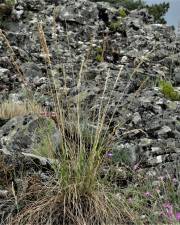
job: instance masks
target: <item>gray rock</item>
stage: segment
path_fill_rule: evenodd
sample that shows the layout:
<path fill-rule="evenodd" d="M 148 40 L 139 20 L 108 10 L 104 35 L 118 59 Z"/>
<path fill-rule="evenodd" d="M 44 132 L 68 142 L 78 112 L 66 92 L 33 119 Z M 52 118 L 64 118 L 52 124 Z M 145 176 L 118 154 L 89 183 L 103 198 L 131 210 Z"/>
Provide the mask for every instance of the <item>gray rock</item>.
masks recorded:
<path fill-rule="evenodd" d="M 30 62 L 29 62 L 22 64 L 22 66 L 21 67 L 25 75 L 28 79 L 29 82 L 31 83 L 38 79 L 39 77 L 39 80 L 42 76 L 42 72 L 40 68 L 37 64 Z"/>
<path fill-rule="evenodd" d="M 174 77 L 176 85 L 180 85 L 180 67 L 177 67 L 175 70 L 175 77 Z"/>
<path fill-rule="evenodd" d="M 171 128 L 168 126 L 164 126 L 161 128 L 162 129 L 158 131 L 158 135 L 163 135 L 168 133 L 171 132 Z"/>
<path fill-rule="evenodd" d="M 8 69 L 4 68 L 0 68 L 0 82 L 6 83 L 5 84 L 9 82 L 9 78 L 10 72 Z"/>
<path fill-rule="evenodd" d="M 62 21 L 64 21 L 75 22 L 80 24 L 91 23 L 98 19 L 98 14 L 97 5 L 91 2 L 82 0 L 80 1 L 74 2 L 60 6 L 58 10 L 58 18 Z"/>
<path fill-rule="evenodd" d="M 8 191 L 6 190 L 0 190 L 0 198 L 6 198 L 8 193 Z"/>
<path fill-rule="evenodd" d="M 52 142 L 55 149 L 55 150 L 59 151 L 61 143 L 61 135 L 55 125 L 54 121 L 52 120 L 41 117 L 28 115 L 30 116 L 18 117 L 16 117 L 8 121 L 5 125 L 0 128 L 0 137 L 1 149 L 3 149 L 11 154 L 15 154 L 23 152 L 30 153 L 32 153 L 38 146 L 41 141 L 44 138 L 48 139 L 49 138 L 45 136 L 48 135 Z"/>
<path fill-rule="evenodd" d="M 158 80 L 165 78 L 179 87 L 180 43 L 177 39 L 171 26 L 161 24 L 154 24 L 153 17 L 148 14 L 147 10 L 136 10 L 129 12 L 124 19 L 119 17 L 119 6 L 116 8 L 105 2 L 96 3 L 85 0 L 56 0 L 52 1 L 48 0 L 18 0 L 13 12 L 15 21 L 9 23 L 6 33 L 8 39 L 16 56 L 16 61 L 28 80 L 28 87 L 32 92 L 33 97 L 47 109 L 53 110 L 56 105 L 49 90 L 56 90 L 66 112 L 68 101 L 72 112 L 77 102 L 77 96 L 80 97 L 81 103 L 82 115 L 95 119 L 101 104 L 103 109 L 107 109 L 105 123 L 107 128 L 111 119 L 110 134 L 117 125 L 117 129 L 112 139 L 119 144 L 130 157 L 130 164 L 140 161 L 143 167 L 157 167 L 163 174 L 167 168 L 172 168 L 170 173 L 174 173 L 177 164 L 173 162 L 179 162 L 180 134 L 180 129 L 178 125 L 180 108 L 180 102 L 175 103 L 166 99 L 158 87 Z M 36 128 L 39 118 L 32 118 L 23 126 L 24 118 L 8 121 L 0 121 L 0 147 L 5 153 L 24 152 L 31 155 L 36 142 L 41 139 L 32 131 Z M 20 79 L 10 59 L 10 55 L 1 38 L 0 43 L 0 103 L 5 99 L 10 99 L 17 102 L 25 98 Z M 45 58 L 37 29 L 37 23 L 41 20 L 51 60 L 51 67 L 45 64 Z M 58 149 L 60 139 L 58 131 L 54 130 L 52 137 Z M 120 19 L 122 25 L 115 30 L 111 29 L 112 24 Z M 81 74 L 81 81 L 80 88 L 76 88 Z M 103 56 L 102 60 L 97 60 L 98 54 Z M 79 72 L 84 59 L 83 70 Z M 105 84 L 105 93 L 103 97 L 104 86 Z"/>
<path fill-rule="evenodd" d="M 152 140 L 147 138 L 144 138 L 140 140 L 139 146 L 145 147 L 146 146 L 150 146 L 152 144 Z"/>
<path fill-rule="evenodd" d="M 137 111 L 134 115 L 133 120 L 131 120 L 135 123 L 133 124 L 137 124 L 141 121 L 141 117 L 139 113 Z"/>

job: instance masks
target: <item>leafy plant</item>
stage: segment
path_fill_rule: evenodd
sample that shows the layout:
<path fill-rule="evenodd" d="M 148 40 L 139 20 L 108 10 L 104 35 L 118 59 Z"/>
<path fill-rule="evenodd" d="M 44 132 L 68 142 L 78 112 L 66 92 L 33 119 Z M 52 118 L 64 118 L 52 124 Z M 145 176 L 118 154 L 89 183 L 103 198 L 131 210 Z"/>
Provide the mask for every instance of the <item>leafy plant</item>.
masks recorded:
<path fill-rule="evenodd" d="M 123 22 L 122 18 L 118 18 L 118 19 L 111 22 L 109 27 L 111 31 L 116 32 L 117 31 L 121 31 L 123 27 L 122 24 L 123 26 Z"/>
<path fill-rule="evenodd" d="M 99 62 L 103 62 L 104 59 L 102 55 L 97 55 L 96 57 L 96 61 Z"/>
<path fill-rule="evenodd" d="M 120 8 L 119 11 L 119 16 L 123 18 L 127 16 L 126 12 L 124 8 Z"/>
<path fill-rule="evenodd" d="M 96 48 L 96 55 L 97 53 L 96 57 L 96 61 L 99 62 L 103 62 L 104 60 L 104 52 L 103 48 L 99 47 L 100 48 Z"/>
<path fill-rule="evenodd" d="M 170 82 L 163 80 L 162 79 L 159 83 L 160 88 L 162 93 L 163 93 L 165 97 L 173 101 L 180 101 L 180 93 L 176 90 L 174 88 Z"/>
<path fill-rule="evenodd" d="M 130 165 L 130 151 L 129 153 L 128 149 L 124 148 L 119 148 L 115 146 L 115 147 L 112 152 L 112 162 L 118 165 L 124 164 L 126 165 Z"/>

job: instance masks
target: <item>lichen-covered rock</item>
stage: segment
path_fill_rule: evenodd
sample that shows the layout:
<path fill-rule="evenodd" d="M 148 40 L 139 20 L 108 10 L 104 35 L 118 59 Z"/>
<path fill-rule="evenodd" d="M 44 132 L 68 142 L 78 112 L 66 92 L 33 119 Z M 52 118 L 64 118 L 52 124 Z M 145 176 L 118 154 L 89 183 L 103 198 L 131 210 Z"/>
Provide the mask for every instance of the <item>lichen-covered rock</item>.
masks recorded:
<path fill-rule="evenodd" d="M 14 155 L 25 152 L 26 153 L 33 153 L 34 149 L 36 149 L 38 145 L 44 139 L 42 138 L 48 139 L 48 136 L 54 145 L 56 150 L 59 151 L 60 149 L 61 140 L 61 136 L 53 120 L 47 119 L 42 117 L 34 116 L 28 115 L 30 116 L 24 116 L 15 117 L 10 120 L 0 128 L 0 151 L 2 151 L 7 154 Z"/>
<path fill-rule="evenodd" d="M 126 15 L 121 14 L 119 8 L 112 7 L 110 4 L 102 2 L 95 3 L 87 0 L 79 0 L 75 1 L 69 0 L 33 0 L 29 1 L 18 0 L 12 12 L 12 17 L 8 18 L 5 29 L 7 37 L 15 55 L 14 60 L 23 72 L 29 89 L 36 100 L 51 111 L 56 105 L 49 93 L 50 88 L 54 85 L 59 95 L 64 101 L 64 107 L 69 100 L 72 108 L 77 103 L 77 96 L 81 98 L 81 103 L 87 110 L 81 114 L 92 116 L 94 112 L 98 112 L 102 99 L 104 105 L 109 104 L 107 112 L 106 125 L 113 115 L 110 126 L 110 130 L 119 125 L 113 138 L 118 150 L 128 153 L 131 166 L 139 162 L 143 168 L 161 168 L 162 173 L 170 168 L 173 174 L 176 169 L 176 165 L 179 161 L 180 137 L 179 118 L 180 105 L 178 101 L 173 102 L 165 98 L 157 86 L 160 79 L 166 79 L 172 82 L 175 86 L 179 87 L 180 44 L 172 27 L 160 24 L 154 24 L 152 16 L 148 14 L 146 9 L 130 11 L 125 9 Z M 0 145 L 2 150 L 10 152 L 22 151 L 30 154 L 34 143 L 32 131 L 25 132 L 23 131 L 35 125 L 38 118 L 27 117 L 28 123 L 23 125 L 25 118 L 15 118 L 10 121 L 0 121 Z M 23 91 L 17 70 L 12 62 L 12 53 L 4 39 L 0 36 L 0 102 L 4 99 L 11 99 L 15 95 L 25 99 L 27 97 L 20 95 Z M 47 65 L 44 53 L 48 46 L 48 55 L 52 65 Z M 81 68 L 83 68 L 81 86 L 77 88 L 77 83 Z M 42 33 L 38 29 L 38 24 L 42 25 L 46 41 L 44 42 Z M 104 98 L 102 96 L 107 76 L 106 90 Z M 116 82 L 120 70 L 120 79 Z"/>

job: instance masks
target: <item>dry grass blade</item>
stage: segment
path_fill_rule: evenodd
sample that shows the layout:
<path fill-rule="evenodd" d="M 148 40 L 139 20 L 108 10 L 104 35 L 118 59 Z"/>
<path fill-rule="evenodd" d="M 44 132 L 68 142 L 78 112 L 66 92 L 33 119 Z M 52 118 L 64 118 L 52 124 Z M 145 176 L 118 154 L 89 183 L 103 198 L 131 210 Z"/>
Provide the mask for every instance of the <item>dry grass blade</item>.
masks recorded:
<path fill-rule="evenodd" d="M 59 191 L 60 187 L 56 186 L 50 187 L 46 187 L 41 184 L 37 181 L 33 181 L 32 185 L 29 189 L 28 193 L 19 199 L 19 204 L 24 204 L 25 200 L 27 206 L 13 218 L 13 220 L 7 225 L 23 225 L 25 224 L 42 225 L 46 224 L 51 225 L 67 224 L 80 225 L 103 225 L 107 224 L 116 225 L 120 225 L 125 224 L 125 220 L 129 217 L 132 215 L 128 212 L 121 210 L 121 214 L 117 208 L 121 206 L 113 202 L 115 200 L 111 198 L 109 193 L 105 191 L 101 191 L 89 194 L 87 193 L 80 192 L 75 186 L 71 186 L 71 192 L 63 192 Z M 32 201 L 33 198 L 38 199 L 33 202 Z M 42 197 L 42 192 L 44 194 Z M 122 209 L 124 207 L 121 205 Z"/>
<path fill-rule="evenodd" d="M 31 113 L 32 114 L 39 114 L 43 112 L 43 111 L 40 105 L 39 106 L 36 102 L 30 101 L 20 103 L 16 103 L 11 101 L 4 101 L 0 106 L 0 118 L 3 119 L 10 119 L 16 116 L 22 116 L 27 115 Z"/>
<path fill-rule="evenodd" d="M 47 45 L 45 36 L 42 25 L 41 23 L 38 23 L 38 30 L 40 41 L 41 46 L 45 57 L 46 63 L 49 65 L 51 65 L 51 62 L 49 50 Z"/>

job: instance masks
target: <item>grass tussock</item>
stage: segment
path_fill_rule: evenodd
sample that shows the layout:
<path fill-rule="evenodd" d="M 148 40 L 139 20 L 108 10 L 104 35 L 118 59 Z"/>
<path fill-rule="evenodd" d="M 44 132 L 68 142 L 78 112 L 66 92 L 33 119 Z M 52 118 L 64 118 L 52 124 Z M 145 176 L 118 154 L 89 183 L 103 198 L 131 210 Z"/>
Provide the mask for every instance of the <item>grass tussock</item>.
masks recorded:
<path fill-rule="evenodd" d="M 21 102 L 17 103 L 12 101 L 5 101 L 1 103 L 0 108 L 0 118 L 3 119 L 10 119 L 16 116 L 22 116 L 27 115 L 31 113 L 32 114 L 38 114 L 42 113 L 42 109 L 41 106 L 36 103 L 37 102 L 31 101 Z"/>
<path fill-rule="evenodd" d="M 109 150 L 107 138 L 107 132 L 104 132 L 104 125 L 107 111 L 108 111 L 109 104 L 104 108 L 103 101 L 106 91 L 109 75 L 106 78 L 98 115 L 93 121 L 94 126 L 89 128 L 82 126 L 82 121 L 88 121 L 87 114 L 83 111 L 79 95 L 76 100 L 76 106 L 72 108 L 67 104 L 65 108 L 63 103 L 65 99 L 60 99 L 55 80 L 51 73 L 52 66 L 48 48 L 42 26 L 40 23 L 38 28 L 41 46 L 44 54 L 45 61 L 50 69 L 49 73 L 49 77 L 52 81 L 53 85 L 51 89 L 51 94 L 56 104 L 55 111 L 57 126 L 61 135 L 61 145 L 58 149 L 54 149 L 54 143 L 49 138 L 48 131 L 44 136 L 45 142 L 42 142 L 42 146 L 36 149 L 36 154 L 40 153 L 41 157 L 44 151 L 46 157 L 56 158 L 55 162 L 52 166 L 54 173 L 53 183 L 38 184 L 38 191 L 30 191 L 31 195 L 27 192 L 16 197 L 19 211 L 16 215 L 12 217 L 12 221 L 7 225 L 12 225 L 16 224 L 21 225 L 27 224 L 40 225 L 57 225 L 61 224 L 68 225 L 116 225 L 125 224 L 125 221 L 131 221 L 132 216 L 129 210 L 125 207 L 126 203 L 115 192 L 108 181 L 101 176 L 102 167 L 105 163 L 107 150 Z M 77 88 L 80 92 L 83 70 L 86 60 L 83 60 L 78 76 L 77 83 Z M 119 74 L 114 87 L 115 87 L 121 74 Z M 31 196 L 30 201 L 28 196 Z M 110 103 L 110 98 L 108 102 Z"/>
<path fill-rule="evenodd" d="M 71 186 L 71 189 L 67 190 L 62 189 L 62 187 L 54 185 L 50 187 L 44 187 L 38 184 L 38 186 L 34 184 L 26 195 L 26 202 L 23 204 L 27 205 L 13 220 L 10 224 L 12 225 L 19 224 L 34 224 L 32 225 L 41 224 L 51 224 L 55 225 L 64 224 L 76 224 L 81 225 L 88 224 L 92 225 L 97 224 L 123 224 L 123 215 L 120 215 L 119 214 L 118 205 L 114 206 L 113 199 L 106 197 L 111 193 L 107 193 L 101 189 L 97 192 L 98 191 L 87 193 L 74 186 Z M 32 197 L 36 198 L 33 204 L 28 205 L 28 203 Z M 116 211 L 113 210 L 117 207 Z M 119 219 L 122 216 L 121 220 Z M 24 198 L 25 201 L 25 195 Z"/>

